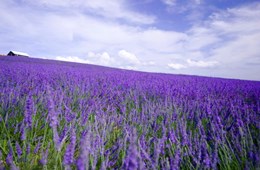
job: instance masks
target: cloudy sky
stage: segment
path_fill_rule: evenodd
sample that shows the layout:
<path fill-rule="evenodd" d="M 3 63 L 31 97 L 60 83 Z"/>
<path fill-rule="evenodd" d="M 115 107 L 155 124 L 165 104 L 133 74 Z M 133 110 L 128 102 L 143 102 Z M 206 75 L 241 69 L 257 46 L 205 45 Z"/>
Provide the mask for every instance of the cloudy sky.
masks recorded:
<path fill-rule="evenodd" d="M 159 72 L 179 74 L 185 74 L 232 78 L 256 80 L 260 80 L 260 0 L 144 0 L 24 0 L 0 0 L 0 53 L 5 54 L 10 50 L 26 52 L 35 57 L 95 64 L 113 67 L 153 72 Z"/>

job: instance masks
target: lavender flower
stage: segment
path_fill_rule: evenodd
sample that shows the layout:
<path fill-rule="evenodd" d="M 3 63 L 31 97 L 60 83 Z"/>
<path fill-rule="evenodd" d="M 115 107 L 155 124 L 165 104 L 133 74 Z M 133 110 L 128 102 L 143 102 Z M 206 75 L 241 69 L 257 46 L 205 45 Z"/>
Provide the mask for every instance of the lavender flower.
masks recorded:
<path fill-rule="evenodd" d="M 64 155 L 64 159 L 63 161 L 64 165 L 69 165 L 73 164 L 74 160 L 74 156 L 76 141 L 76 134 L 74 128 L 72 128 L 70 136 L 70 143 L 67 147 Z"/>
<path fill-rule="evenodd" d="M 22 123 L 21 128 L 21 136 L 20 137 L 22 141 L 25 141 L 26 139 L 26 128 Z"/>
<path fill-rule="evenodd" d="M 31 147 L 29 143 L 28 142 L 26 150 L 26 154 L 29 155 L 31 151 Z"/>
<path fill-rule="evenodd" d="M 47 163 L 48 159 L 48 150 L 49 146 L 48 146 L 45 151 L 42 152 L 42 157 L 40 161 L 40 162 L 44 167 Z"/>
<path fill-rule="evenodd" d="M 37 154 L 41 145 L 41 142 L 39 141 L 36 146 L 34 150 L 34 154 Z"/>
<path fill-rule="evenodd" d="M 83 132 L 80 140 L 80 153 L 79 157 L 77 161 L 77 169 L 82 170 L 88 169 L 89 167 L 89 150 L 91 149 L 90 146 L 90 132 L 87 132 L 85 135 Z"/>
<path fill-rule="evenodd" d="M 55 107 L 53 99 L 51 96 L 52 96 L 51 94 L 50 87 L 47 88 L 47 93 L 49 94 L 48 99 L 48 116 L 50 127 L 54 128 L 57 127 L 58 123 L 59 123 L 58 118 L 58 114 L 55 110 Z"/>
<path fill-rule="evenodd" d="M 13 164 L 13 153 L 11 149 L 10 149 L 6 158 L 6 163 L 9 165 Z"/>
<path fill-rule="evenodd" d="M 123 167 L 126 169 L 133 170 L 138 169 L 139 165 L 140 166 L 139 162 L 140 158 L 140 154 L 138 150 L 137 149 L 136 141 L 137 142 L 136 130 L 134 129 L 131 130 L 133 131 L 129 133 L 131 133 L 129 139 L 130 139 L 130 143 L 129 147 L 127 151 L 127 157 L 125 159 Z"/>
<path fill-rule="evenodd" d="M 60 139 L 57 129 L 56 125 L 54 128 L 53 126 L 53 139 L 55 146 L 56 150 L 59 151 L 61 150 L 61 147 L 63 143 Z"/>
<path fill-rule="evenodd" d="M 217 141 L 214 145 L 214 150 L 213 151 L 212 158 L 211 163 L 212 161 L 211 165 L 212 170 L 213 169 L 217 169 L 218 155 L 218 144 Z"/>
<path fill-rule="evenodd" d="M 202 162 L 205 168 L 209 169 L 211 165 L 211 163 L 207 150 L 206 146 L 207 148 L 206 144 L 207 146 L 206 142 L 203 142 L 202 147 L 201 145 L 202 149 Z"/>
<path fill-rule="evenodd" d="M 33 104 L 31 95 L 29 95 L 26 101 L 25 109 L 24 114 L 24 121 L 25 125 L 27 125 L 30 129 L 32 126 L 32 122 L 33 108 Z"/>
<path fill-rule="evenodd" d="M 174 157 L 172 161 L 172 165 L 171 166 L 173 167 L 170 167 L 174 170 L 176 170 L 180 169 L 180 164 L 179 166 L 181 158 L 180 159 L 180 155 L 181 157 L 180 152 L 178 144 L 176 150 L 175 148 L 175 153 Z"/>
<path fill-rule="evenodd" d="M 22 150 L 18 142 L 16 140 L 16 150 L 18 157 L 19 158 L 20 158 L 22 154 Z"/>
<path fill-rule="evenodd" d="M 139 154 L 135 146 L 134 145 L 130 145 L 128 151 L 128 155 L 124 162 L 124 168 L 126 169 L 133 170 L 138 169 L 138 160 L 139 156 L 138 156 Z"/>
<path fill-rule="evenodd" d="M 44 166 L 46 166 L 46 165 L 48 162 L 48 157 L 50 145 L 50 143 L 48 143 L 48 145 L 46 149 L 45 148 L 45 152 L 43 148 L 41 155 L 42 156 L 40 160 L 40 164 Z"/>

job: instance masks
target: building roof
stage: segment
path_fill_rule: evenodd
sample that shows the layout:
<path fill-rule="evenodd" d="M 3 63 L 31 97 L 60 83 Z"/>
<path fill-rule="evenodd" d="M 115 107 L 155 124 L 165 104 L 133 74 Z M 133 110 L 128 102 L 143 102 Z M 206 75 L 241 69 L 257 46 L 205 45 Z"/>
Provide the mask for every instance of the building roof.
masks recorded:
<path fill-rule="evenodd" d="M 24 56 L 29 56 L 29 54 L 23 52 L 13 51 L 8 52 L 11 53 L 12 52 L 14 54 Z"/>

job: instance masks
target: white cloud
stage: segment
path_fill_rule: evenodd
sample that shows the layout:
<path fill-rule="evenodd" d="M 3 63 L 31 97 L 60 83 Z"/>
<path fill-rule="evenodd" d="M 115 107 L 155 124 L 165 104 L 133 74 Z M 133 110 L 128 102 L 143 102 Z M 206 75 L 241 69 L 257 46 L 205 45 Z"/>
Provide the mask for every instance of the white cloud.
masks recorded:
<path fill-rule="evenodd" d="M 187 68 L 188 67 L 182 64 L 176 63 L 171 63 L 167 65 L 169 66 L 167 67 L 169 67 L 176 70 Z"/>
<path fill-rule="evenodd" d="M 216 61 L 206 61 L 198 60 L 198 61 L 190 59 L 187 59 L 185 64 L 175 63 L 173 63 L 167 64 L 168 67 L 174 69 L 174 70 L 187 69 L 194 67 L 203 68 L 208 68 L 217 66 L 220 63 Z"/>
<path fill-rule="evenodd" d="M 107 52 L 99 53 L 89 52 L 87 57 L 85 57 L 85 59 L 80 58 L 75 56 L 58 56 L 55 58 L 56 60 L 72 62 L 83 63 L 99 65 L 110 66 L 115 66 L 116 63 L 114 58 L 110 57 L 110 56 Z"/>
<path fill-rule="evenodd" d="M 71 62 L 81 63 L 90 64 L 94 64 L 88 60 L 85 60 L 75 56 L 57 56 L 55 59 L 57 60 Z"/>
<path fill-rule="evenodd" d="M 212 30 L 212 34 L 214 34 L 221 37 L 222 41 L 219 43 L 208 53 L 213 60 L 221 61 L 222 69 L 220 69 L 221 74 L 225 76 L 237 78 L 251 79 L 260 80 L 259 74 L 255 74 L 256 72 L 260 72 L 260 47 L 259 49 L 260 43 L 259 41 L 260 37 L 260 3 L 253 3 L 253 4 L 245 6 L 238 8 L 229 9 L 221 13 L 216 14 L 211 17 L 211 21 L 208 26 L 208 30 Z"/>
<path fill-rule="evenodd" d="M 106 17 L 118 19 L 124 19 L 128 21 L 133 22 L 145 24 L 150 24 L 154 23 L 156 19 L 155 16 L 150 16 L 135 12 L 128 10 L 125 6 L 127 5 L 123 3 L 126 1 L 118 0 L 111 1 L 103 0 L 98 0 L 92 1 L 90 0 L 85 2 L 86 8 L 89 8 L 94 10 L 95 12 L 98 11 L 98 13 L 104 17 Z"/>
<path fill-rule="evenodd" d="M 199 50 L 206 47 L 217 43 L 221 41 L 221 39 L 216 33 L 212 31 L 213 30 L 206 27 L 196 26 L 192 28 L 188 31 L 188 34 L 189 38 L 187 40 L 185 44 L 185 48 L 189 50 Z"/>
<path fill-rule="evenodd" d="M 199 61 L 188 59 L 187 60 L 188 66 L 193 67 L 203 67 L 201 68 L 213 67 L 217 65 L 218 65 L 219 62 L 215 61 L 205 61 L 199 60 Z"/>
<path fill-rule="evenodd" d="M 134 66 L 121 66 L 118 68 L 129 70 L 137 70 L 138 68 Z"/>
<path fill-rule="evenodd" d="M 155 22 L 156 18 L 157 17 L 143 14 L 129 10 L 128 10 L 126 1 L 122 0 L 114 0 L 110 1 L 104 0 L 76 0 L 78 1 L 72 0 L 36 0 L 38 1 L 30 0 L 24 0 L 24 2 L 28 2 L 32 4 L 37 6 L 54 8 L 59 10 L 62 9 L 70 10 L 73 9 L 79 10 L 90 13 L 90 14 L 97 15 L 101 16 L 105 18 L 116 19 L 123 19 L 129 22 L 145 24 L 151 24 Z"/>
<path fill-rule="evenodd" d="M 188 38 L 186 34 L 184 33 L 172 31 L 167 31 L 156 29 L 148 29 L 138 33 L 138 35 L 137 39 L 141 44 L 143 46 L 147 49 L 152 50 L 158 52 L 175 52 L 182 49 L 183 47 L 183 42 Z"/>
<path fill-rule="evenodd" d="M 217 69 L 212 69 L 207 73 L 201 70 L 196 74 L 202 74 L 209 75 L 214 72 L 214 75 L 221 77 L 239 78 L 260 80 L 260 76 L 254 72 L 260 72 L 260 56 L 259 58 L 260 50 L 260 41 L 259 43 L 260 35 L 260 3 L 253 3 L 253 4 L 225 10 L 212 14 L 209 18 L 201 24 L 196 24 L 187 32 L 188 36 L 187 40 L 184 44 L 186 51 L 182 55 L 187 57 L 186 61 L 189 68 L 191 70 L 202 68 L 216 68 L 213 66 L 218 66 Z"/>
<path fill-rule="evenodd" d="M 162 0 L 163 3 L 170 6 L 174 6 L 176 4 L 176 0 Z"/>
<path fill-rule="evenodd" d="M 123 59 L 129 64 L 138 65 L 142 63 L 140 61 L 137 57 L 137 56 L 131 53 L 124 50 L 120 50 L 118 53 L 119 57 Z"/>
<path fill-rule="evenodd" d="M 221 31 L 219 35 L 226 35 L 230 34 L 233 35 L 237 33 L 251 33 L 259 30 L 260 3 L 253 3 L 253 4 L 236 8 L 227 9 L 226 11 L 223 11 L 219 13 L 215 13 L 210 16 L 211 20 L 210 24 L 209 26 L 216 31 Z"/>
<path fill-rule="evenodd" d="M 96 57 L 95 64 L 109 66 L 115 65 L 114 64 L 115 61 L 114 58 L 110 57 L 110 55 L 106 52 L 101 53 L 103 54 L 96 54 Z"/>
<path fill-rule="evenodd" d="M 260 40 L 259 42 L 260 36 L 260 31 L 259 33 L 255 33 L 246 35 L 242 35 L 238 37 L 236 37 L 233 41 L 229 41 L 223 42 L 223 45 L 216 49 L 212 50 L 212 58 L 214 58 L 218 60 L 222 60 L 227 64 L 235 65 L 239 64 L 240 65 L 244 65 L 245 62 L 251 61 L 251 62 L 257 58 L 259 62 L 260 60 L 260 48 L 259 50 L 260 44 Z"/>
<path fill-rule="evenodd" d="M 150 61 L 142 63 L 144 66 L 153 66 L 157 64 L 153 61 Z"/>

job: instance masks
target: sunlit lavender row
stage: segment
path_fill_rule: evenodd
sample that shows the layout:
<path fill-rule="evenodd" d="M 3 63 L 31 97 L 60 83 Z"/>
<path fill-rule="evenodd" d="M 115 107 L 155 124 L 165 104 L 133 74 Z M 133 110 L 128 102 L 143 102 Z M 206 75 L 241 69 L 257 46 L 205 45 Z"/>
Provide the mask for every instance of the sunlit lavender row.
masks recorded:
<path fill-rule="evenodd" d="M 0 59 L 0 168 L 21 169 L 77 169 L 81 170 L 90 169 L 161 169 L 165 170 L 176 169 L 256 169 L 260 168 L 260 82 L 177 75 L 144 73 L 96 66 L 28 58 L 7 56 Z"/>

